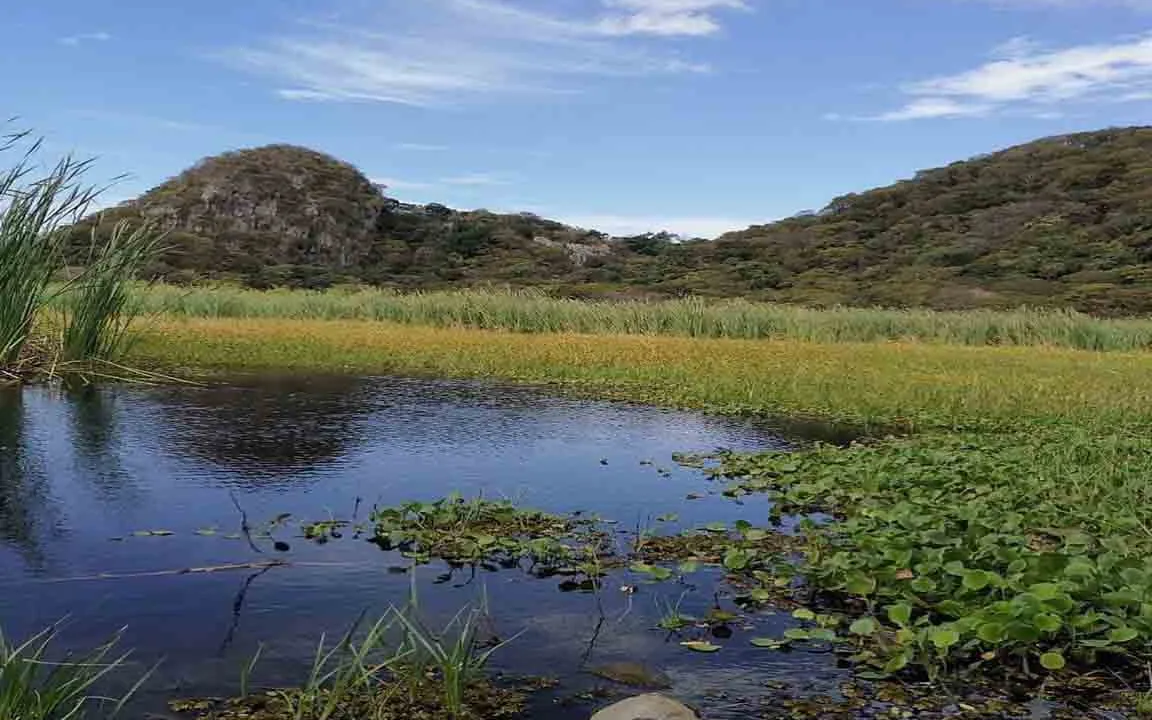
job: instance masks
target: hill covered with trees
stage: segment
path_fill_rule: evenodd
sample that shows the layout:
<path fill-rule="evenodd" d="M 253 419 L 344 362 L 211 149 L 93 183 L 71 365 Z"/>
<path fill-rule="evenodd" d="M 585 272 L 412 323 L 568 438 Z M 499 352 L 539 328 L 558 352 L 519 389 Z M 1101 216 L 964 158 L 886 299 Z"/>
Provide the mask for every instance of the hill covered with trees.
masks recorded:
<path fill-rule="evenodd" d="M 610 294 L 736 296 L 819 305 L 844 304 L 954 308 L 1032 305 L 1071 307 L 1101 314 L 1152 313 L 1152 128 L 1122 128 L 1048 138 L 917 174 L 891 186 L 836 198 L 820 211 L 727 234 L 714 240 L 682 240 L 663 232 L 619 239 L 525 214 L 458 211 L 439 205 L 407 205 L 391 199 L 350 165 L 301 147 L 271 146 L 209 158 L 144 195 L 76 226 L 73 239 L 79 252 L 94 225 L 103 234 L 114 220 L 148 218 L 170 232 L 171 249 L 152 271 L 171 280 L 234 276 L 259 287 L 280 284 L 319 286 L 345 279 L 406 288 L 492 283 L 545 286 L 566 294 Z"/>

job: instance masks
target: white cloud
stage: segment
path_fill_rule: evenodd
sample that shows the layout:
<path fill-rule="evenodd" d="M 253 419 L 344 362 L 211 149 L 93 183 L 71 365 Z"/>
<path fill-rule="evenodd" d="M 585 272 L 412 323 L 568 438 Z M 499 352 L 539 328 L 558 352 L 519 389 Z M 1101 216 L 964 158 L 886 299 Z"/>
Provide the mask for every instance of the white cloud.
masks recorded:
<path fill-rule="evenodd" d="M 730 231 L 744 229 L 755 223 L 765 221 L 722 217 L 633 216 L 611 215 L 561 215 L 555 220 L 578 227 L 597 230 L 618 236 L 626 236 L 652 232 L 666 231 L 690 237 L 713 238 Z"/>
<path fill-rule="evenodd" d="M 60 38 L 58 42 L 65 45 L 76 46 L 86 42 L 106 42 L 112 40 L 112 35 L 106 32 L 100 31 L 77 34 Z"/>
<path fill-rule="evenodd" d="M 589 78 L 635 78 L 708 72 L 708 65 L 683 58 L 666 47 L 654 48 L 633 35 L 689 36 L 707 34 L 719 28 L 714 10 L 744 7 L 744 0 L 583 0 L 592 10 L 581 16 L 550 14 L 510 0 L 421 0 L 418 7 L 408 0 L 381 0 L 371 5 L 361 3 L 334 21 L 301 23 L 298 30 L 222 53 L 224 60 L 282 83 L 277 92 L 284 99 L 304 101 L 387 102 L 421 106 L 452 104 L 477 96 L 514 93 L 568 93 L 580 91 Z"/>
<path fill-rule="evenodd" d="M 899 109 L 883 113 L 874 119 L 886 121 L 899 121 L 921 119 L 944 118 L 953 118 L 986 115 L 990 109 L 989 105 L 979 104 L 967 104 L 947 98 L 930 97 L 912 100 Z"/>
<path fill-rule="evenodd" d="M 610 35 L 646 34 L 665 36 L 690 35 L 711 35 L 722 29 L 714 11 L 725 9 L 748 9 L 748 5 L 742 0 L 604 0 L 604 4 L 614 10 L 599 21 L 598 28 L 603 32 Z"/>
<path fill-rule="evenodd" d="M 1008 113 L 1049 116 L 1063 106 L 1096 102 L 1131 102 L 1141 100 L 1152 88 L 1152 33 L 1108 43 L 1075 46 L 1057 50 L 1043 50 L 1030 41 L 1015 40 L 998 48 L 995 58 L 964 72 L 930 78 L 906 85 L 901 91 L 909 98 L 902 107 L 878 115 L 874 119 L 897 121 L 904 120 L 974 116 Z"/>

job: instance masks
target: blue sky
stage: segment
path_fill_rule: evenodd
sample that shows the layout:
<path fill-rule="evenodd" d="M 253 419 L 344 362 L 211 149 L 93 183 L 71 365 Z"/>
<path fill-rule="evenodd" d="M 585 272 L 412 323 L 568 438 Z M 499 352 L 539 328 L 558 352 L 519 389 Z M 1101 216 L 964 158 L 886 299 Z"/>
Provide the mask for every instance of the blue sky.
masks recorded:
<path fill-rule="evenodd" d="M 236 148 L 282 141 L 312 147 L 352 162 L 402 200 L 497 210 L 526 210 L 615 233 L 663 229 L 706 236 L 820 207 L 836 195 L 892 182 L 924 169 L 1049 134 L 1117 125 L 1152 124 L 1152 0 L 200 0 L 196 3 L 147 0 L 41 0 L 13 4 L 0 17 L 0 67 L 5 77 L 1 112 L 47 136 L 48 150 L 98 156 L 98 175 L 131 174 L 105 195 L 108 203 L 133 196 L 205 156 Z"/>

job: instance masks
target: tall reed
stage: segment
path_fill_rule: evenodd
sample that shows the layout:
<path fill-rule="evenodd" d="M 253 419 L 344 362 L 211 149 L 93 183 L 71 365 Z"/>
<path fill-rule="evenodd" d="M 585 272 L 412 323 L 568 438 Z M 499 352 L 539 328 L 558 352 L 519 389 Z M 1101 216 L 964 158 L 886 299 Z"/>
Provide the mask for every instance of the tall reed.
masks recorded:
<path fill-rule="evenodd" d="M 157 252 L 161 236 L 148 224 L 139 224 L 134 227 L 125 220 L 115 226 L 106 242 L 98 244 L 95 229 L 92 234 L 89 259 L 85 269 L 66 296 L 66 317 L 62 341 L 62 356 L 65 361 L 108 360 L 115 356 L 124 339 L 126 330 L 139 309 L 139 301 L 130 293 L 131 281 Z"/>
<path fill-rule="evenodd" d="M 0 172 L 0 368 L 11 366 L 18 360 L 28 340 L 38 313 L 47 303 L 50 280 L 64 265 L 64 236 L 59 231 L 61 226 L 75 220 L 87 210 L 97 193 L 96 189 L 83 183 L 83 176 L 90 166 L 90 161 L 79 161 L 67 156 L 45 172 L 35 160 L 42 147 L 41 141 L 31 141 L 28 133 L 20 132 L 0 136 L 0 153 L 16 153 L 20 156 L 8 170 Z"/>

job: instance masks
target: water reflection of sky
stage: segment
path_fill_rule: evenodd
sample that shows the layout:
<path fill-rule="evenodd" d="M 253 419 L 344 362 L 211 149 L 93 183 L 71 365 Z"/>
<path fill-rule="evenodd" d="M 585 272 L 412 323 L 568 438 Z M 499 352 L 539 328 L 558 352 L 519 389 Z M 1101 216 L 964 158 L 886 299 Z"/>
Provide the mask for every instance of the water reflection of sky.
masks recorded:
<path fill-rule="evenodd" d="M 672 463 L 673 452 L 782 447 L 783 443 L 753 423 L 631 405 L 559 399 L 533 390 L 470 383 L 385 379 L 298 378 L 249 381 L 226 387 L 119 387 L 68 394 L 44 387 L 0 394 L 0 612 L 5 631 L 19 635 L 69 615 L 74 641 L 93 641 L 127 625 L 127 643 L 139 648 L 142 660 L 167 656 L 156 693 L 229 690 L 242 660 L 261 642 L 269 642 L 265 673 L 290 678 L 310 656 L 320 631 L 338 632 L 362 611 L 380 610 L 407 597 L 409 579 L 385 572 L 392 560 L 369 544 L 348 539 L 317 548 L 283 533 L 293 547 L 287 558 L 308 565 L 268 571 L 50 582 L 108 572 L 121 574 L 262 560 L 240 541 L 195 535 L 198 528 L 234 532 L 240 520 L 232 496 L 256 522 L 288 511 L 298 518 L 348 517 L 356 506 L 437 498 L 451 492 L 509 497 L 544 509 L 594 511 L 630 527 L 673 512 L 687 525 L 716 519 L 763 518 L 763 503 L 736 504 L 715 496 L 688 501 L 687 494 L 709 489 L 702 475 Z M 815 678 L 829 668 L 826 658 L 758 652 L 692 656 L 651 628 L 661 602 L 675 601 L 681 591 L 673 587 L 644 587 L 626 614 L 625 598 L 610 588 L 604 599 L 612 617 L 591 652 L 587 646 L 598 616 L 590 595 L 558 593 L 555 581 L 538 581 L 515 572 L 484 574 L 464 588 L 428 584 L 439 571 L 428 568 L 421 583 L 428 612 L 446 617 L 485 588 L 496 616 L 508 633 L 525 632 L 499 661 L 511 671 L 577 673 L 585 660 L 651 659 L 694 695 L 764 680 L 804 665 Z M 712 597 L 696 593 L 685 601 L 702 614 Z M 172 537 L 134 538 L 133 531 L 164 529 Z"/>

